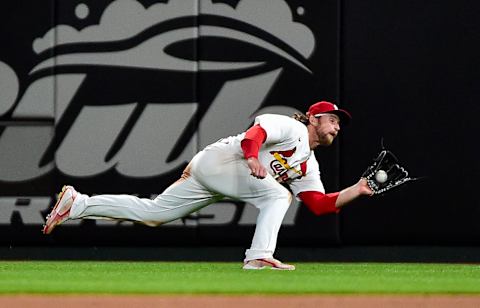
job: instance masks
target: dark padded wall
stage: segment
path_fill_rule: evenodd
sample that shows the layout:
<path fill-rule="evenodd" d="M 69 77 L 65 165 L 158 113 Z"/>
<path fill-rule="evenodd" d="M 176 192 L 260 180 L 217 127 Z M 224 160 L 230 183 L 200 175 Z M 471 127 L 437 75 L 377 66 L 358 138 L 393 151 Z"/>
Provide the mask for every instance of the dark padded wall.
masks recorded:
<path fill-rule="evenodd" d="M 316 151 L 326 190 L 332 192 L 354 183 L 380 148 L 380 138 L 404 162 L 414 176 L 426 176 L 425 180 L 415 183 L 381 198 L 364 198 L 345 208 L 337 215 L 315 216 L 296 202 L 284 221 L 279 240 L 280 245 L 322 246 L 344 244 L 478 244 L 480 209 L 476 195 L 479 171 L 478 125 L 480 28 L 478 20 L 480 4 L 472 0 L 381 1 L 325 0 L 320 1 L 278 0 L 240 1 L 236 0 L 104 1 L 23 0 L 5 2 L 0 15 L 0 188 L 0 245 L 248 245 L 253 233 L 256 213 L 251 206 L 229 200 L 210 206 L 187 218 L 158 228 L 98 221 L 68 222 L 47 238 L 40 233 L 45 214 L 54 202 L 54 195 L 64 183 L 73 184 L 84 193 L 128 193 L 148 198 L 160 192 L 179 176 L 186 163 L 198 150 L 221 137 L 241 132 L 251 124 L 257 113 L 271 112 L 288 114 L 304 110 L 319 98 L 334 101 L 351 112 L 354 118 L 333 147 Z"/>
<path fill-rule="evenodd" d="M 171 0 L 61 1 L 10 1 L 1 12 L 0 86 L 0 230 L 3 235 L 0 243 L 16 245 L 248 245 L 254 230 L 256 211 L 252 206 L 229 200 L 202 209 L 199 213 L 159 228 L 104 221 L 70 221 L 46 238 L 40 232 L 44 217 L 55 201 L 54 194 L 67 182 L 86 194 L 123 193 L 151 197 L 159 193 L 177 179 L 189 160 L 198 150 L 222 137 L 242 132 L 252 124 L 255 114 L 269 112 L 291 115 L 294 111 L 303 111 L 319 98 L 336 101 L 338 94 L 338 29 L 339 3 L 335 0 L 315 2 L 273 0 L 261 1 Z M 337 215 L 316 217 L 296 202 L 285 218 L 279 244 L 319 245 L 323 243 L 334 244 L 339 242 Z M 335 146 L 319 153 L 326 188 L 331 191 L 339 188 L 339 148 Z"/>
<path fill-rule="evenodd" d="M 477 1 L 345 1 L 342 6 L 342 99 L 355 116 L 354 130 L 345 133 L 342 145 L 342 180 L 344 184 L 351 182 L 371 159 L 374 150 L 380 148 L 380 138 L 384 137 L 386 147 L 394 151 L 409 168 L 413 175 L 426 176 L 425 180 L 372 202 L 364 200 L 342 212 L 342 238 L 344 243 L 369 244 L 385 243 L 392 244 L 406 243 L 423 244 L 477 244 L 480 238 L 480 208 L 477 195 L 478 185 L 480 147 L 478 143 L 480 83 L 480 28 L 478 20 L 480 5 Z"/>

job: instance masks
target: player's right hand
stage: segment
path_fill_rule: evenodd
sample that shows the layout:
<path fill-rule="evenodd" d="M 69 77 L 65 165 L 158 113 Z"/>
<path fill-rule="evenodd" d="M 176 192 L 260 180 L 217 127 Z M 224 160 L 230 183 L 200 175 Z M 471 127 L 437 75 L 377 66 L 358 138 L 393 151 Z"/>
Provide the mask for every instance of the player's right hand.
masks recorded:
<path fill-rule="evenodd" d="M 251 157 L 247 159 L 247 163 L 249 168 L 251 172 L 251 175 L 257 178 L 262 179 L 266 177 L 267 173 L 267 171 L 265 167 L 260 163 L 258 159 L 254 157 Z"/>

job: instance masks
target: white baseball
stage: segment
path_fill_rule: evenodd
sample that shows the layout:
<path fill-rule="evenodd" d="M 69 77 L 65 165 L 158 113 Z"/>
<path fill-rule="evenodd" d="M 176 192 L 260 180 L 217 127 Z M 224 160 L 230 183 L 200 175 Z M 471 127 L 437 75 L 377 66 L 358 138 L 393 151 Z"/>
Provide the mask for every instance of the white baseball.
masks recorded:
<path fill-rule="evenodd" d="M 387 178 L 388 178 L 387 173 L 383 170 L 378 170 L 375 175 L 375 180 L 380 183 L 382 183 L 386 182 Z"/>

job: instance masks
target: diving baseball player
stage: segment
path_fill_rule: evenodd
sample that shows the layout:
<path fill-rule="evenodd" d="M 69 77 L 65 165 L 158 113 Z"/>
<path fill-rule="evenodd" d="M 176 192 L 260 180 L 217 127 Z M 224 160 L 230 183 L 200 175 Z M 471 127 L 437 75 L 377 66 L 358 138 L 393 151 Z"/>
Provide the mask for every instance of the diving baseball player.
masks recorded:
<path fill-rule="evenodd" d="M 293 198 L 298 198 L 313 212 L 317 215 L 339 211 L 341 207 L 362 195 L 372 195 L 372 191 L 367 184 L 365 179 L 361 179 L 355 184 L 339 192 L 326 194 L 320 176 L 319 165 L 312 151 L 319 146 L 329 146 L 338 135 L 341 125 L 347 124 L 351 117 L 347 111 L 340 109 L 333 103 L 323 101 L 311 105 L 306 115 L 296 114 L 293 118 L 281 115 L 267 114 L 258 116 L 253 126 L 245 132 L 238 135 L 222 139 L 208 146 L 194 156 L 179 179 L 153 200 L 140 198 L 129 195 L 99 195 L 90 197 L 77 191 L 71 186 L 64 186 L 55 206 L 48 216 L 43 231 L 47 235 L 58 225 L 69 219 L 106 219 L 129 220 L 152 226 L 157 226 L 180 218 L 227 197 L 250 203 L 259 209 L 255 231 L 250 248 L 246 250 L 243 269 L 260 269 L 267 268 L 287 270 L 296 269 L 293 265 L 286 264 L 274 258 L 278 232 L 285 214 Z"/>

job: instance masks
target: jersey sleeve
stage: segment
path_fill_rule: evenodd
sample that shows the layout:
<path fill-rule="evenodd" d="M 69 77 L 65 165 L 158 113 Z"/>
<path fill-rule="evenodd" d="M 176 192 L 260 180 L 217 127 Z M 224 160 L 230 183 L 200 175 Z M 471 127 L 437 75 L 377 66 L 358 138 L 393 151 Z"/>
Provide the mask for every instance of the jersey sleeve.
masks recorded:
<path fill-rule="evenodd" d="M 318 216 L 331 213 L 337 213 L 341 210 L 338 208 L 336 208 L 336 201 L 339 195 L 339 192 L 332 193 L 326 194 L 316 191 L 303 191 L 298 194 L 298 196 L 301 200 L 307 207 L 311 211 Z"/>
<path fill-rule="evenodd" d="M 317 191 L 325 194 L 325 189 L 323 184 L 321 180 L 318 161 L 317 161 L 313 152 L 312 152 L 307 162 L 307 171 L 305 175 L 298 179 L 293 179 L 289 186 L 297 200 L 301 201 L 298 195 L 299 193 L 309 191 Z"/>
<path fill-rule="evenodd" d="M 286 116 L 270 114 L 265 114 L 256 117 L 254 125 L 259 125 L 266 131 L 266 136 L 265 143 L 276 144 L 280 144 L 288 141 L 295 138 L 298 134 L 295 130 L 294 125 L 291 125 L 291 121 L 296 121 Z"/>
<path fill-rule="evenodd" d="M 252 157 L 258 158 L 258 153 L 261 146 L 265 141 L 267 135 L 265 131 L 259 124 L 253 126 L 247 130 L 244 138 L 241 142 L 241 147 L 244 154 L 245 159 Z"/>

